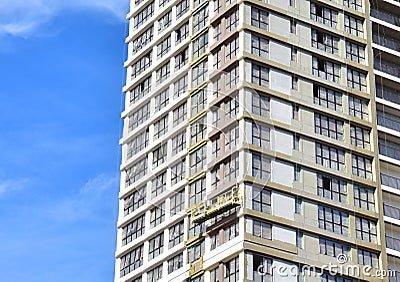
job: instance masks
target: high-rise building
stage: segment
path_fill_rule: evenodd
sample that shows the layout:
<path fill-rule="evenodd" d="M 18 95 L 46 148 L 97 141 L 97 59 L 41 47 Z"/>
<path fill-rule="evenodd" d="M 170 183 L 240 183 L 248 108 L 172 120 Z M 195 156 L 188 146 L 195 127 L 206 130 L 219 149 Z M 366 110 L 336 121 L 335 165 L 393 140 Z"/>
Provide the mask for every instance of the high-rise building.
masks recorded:
<path fill-rule="evenodd" d="M 115 282 L 192 281 L 400 281 L 400 1 L 396 0 L 225 0 L 132 0 L 129 13 L 128 56 L 125 66 L 127 70 L 125 108 L 123 112 L 122 162 L 115 277 Z"/>

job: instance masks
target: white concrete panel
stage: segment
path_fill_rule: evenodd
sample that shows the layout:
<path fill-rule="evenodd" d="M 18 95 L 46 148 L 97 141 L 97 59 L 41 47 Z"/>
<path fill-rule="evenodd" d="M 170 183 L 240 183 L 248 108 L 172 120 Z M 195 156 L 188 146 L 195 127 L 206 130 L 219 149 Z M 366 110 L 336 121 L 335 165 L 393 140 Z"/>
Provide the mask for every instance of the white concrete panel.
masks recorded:
<path fill-rule="evenodd" d="M 270 4 L 274 6 L 278 7 L 282 9 L 287 10 L 289 6 L 289 0 L 269 0 L 269 4 Z"/>
<path fill-rule="evenodd" d="M 293 134 L 290 133 L 282 130 L 275 129 L 272 131 L 271 138 L 271 146 L 272 150 L 292 156 L 293 140 Z"/>
<path fill-rule="evenodd" d="M 294 179 L 294 169 L 293 165 L 280 161 L 274 160 L 271 165 L 272 169 L 271 177 L 271 181 L 277 183 L 290 187 L 292 187 L 292 186 Z"/>
<path fill-rule="evenodd" d="M 247 266 L 247 277 L 248 275 L 247 279 L 249 280 L 253 280 L 254 276 L 253 278 L 253 255 L 250 253 L 246 253 L 245 256 L 246 254 Z"/>
<path fill-rule="evenodd" d="M 272 97 L 270 101 L 271 113 L 271 119 L 290 125 L 291 124 L 292 116 L 292 106 L 290 103 L 286 102 L 273 98 Z"/>
<path fill-rule="evenodd" d="M 245 40 L 244 49 L 245 52 L 251 53 L 251 33 L 245 32 L 247 33 L 244 33 Z"/>
<path fill-rule="evenodd" d="M 291 91 L 292 80 L 292 76 L 289 74 L 280 70 L 272 69 L 270 71 L 270 87 L 271 89 L 285 94 L 290 95 Z"/>
<path fill-rule="evenodd" d="M 246 233 L 252 234 L 253 232 L 253 219 L 251 218 L 246 218 Z"/>
<path fill-rule="evenodd" d="M 291 48 L 288 46 L 279 42 L 274 41 L 270 40 L 269 45 L 269 56 L 271 60 L 284 65 L 289 66 L 290 66 L 291 56 Z"/>
<path fill-rule="evenodd" d="M 272 192 L 271 199 L 272 213 L 273 215 L 282 217 L 290 220 L 294 220 L 295 206 L 295 198 L 292 196 L 277 192 Z"/>
<path fill-rule="evenodd" d="M 251 209 L 252 209 L 252 186 L 248 184 L 246 184 L 245 189 L 246 197 L 246 201 L 245 199 L 246 203 L 245 203 L 246 208 Z"/>
<path fill-rule="evenodd" d="M 272 228 L 272 240 L 276 240 L 288 243 L 294 245 L 296 245 L 296 231 L 292 229 L 286 227 L 275 225 L 273 225 Z"/>
<path fill-rule="evenodd" d="M 251 68 L 252 70 L 251 66 L 251 62 L 249 61 L 245 61 L 245 81 L 251 82 L 252 80 L 251 75 L 252 73 Z M 249 95 L 250 91 L 246 90 L 246 94 L 248 94 L 245 96 Z M 248 104 L 251 105 L 251 104 L 252 103 Z M 251 108 L 252 107 L 248 108 L 251 109 Z"/>
<path fill-rule="evenodd" d="M 289 37 L 290 31 L 290 22 L 289 18 L 286 18 L 282 16 L 276 14 L 270 13 L 269 16 L 269 28 L 270 32 L 275 33 L 281 35 L 279 36 Z"/>
<path fill-rule="evenodd" d="M 272 264 L 273 268 L 273 272 L 274 282 L 295 282 L 299 281 L 297 279 L 298 267 L 294 264 L 289 263 L 281 260 L 275 259 Z"/>

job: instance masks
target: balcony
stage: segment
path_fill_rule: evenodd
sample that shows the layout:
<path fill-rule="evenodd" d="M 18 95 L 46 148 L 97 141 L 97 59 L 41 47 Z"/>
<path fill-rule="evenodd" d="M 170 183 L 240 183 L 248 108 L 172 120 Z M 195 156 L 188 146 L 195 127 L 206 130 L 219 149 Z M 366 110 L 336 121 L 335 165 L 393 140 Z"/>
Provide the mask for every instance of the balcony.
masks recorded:
<path fill-rule="evenodd" d="M 371 12 L 370 10 L 371 16 L 372 17 L 373 17 L 393 25 L 400 27 L 400 16 L 398 15 L 396 15 L 389 10 L 385 11 L 384 8 L 389 9 L 391 8 L 389 7 L 371 7 Z"/>
<path fill-rule="evenodd" d="M 388 74 L 396 77 L 400 78 L 400 67 L 398 64 L 392 63 L 395 62 L 400 59 L 399 58 L 395 56 L 389 55 L 385 53 L 381 52 L 377 52 L 379 53 L 375 55 L 374 64 L 374 69 Z"/>
<path fill-rule="evenodd" d="M 395 89 L 389 88 L 378 84 L 376 87 L 376 97 L 381 98 L 388 101 L 393 103 L 400 104 L 400 91 Z"/>
<path fill-rule="evenodd" d="M 199 223 L 203 222 L 220 214 L 236 206 L 241 205 L 241 195 L 239 187 L 233 187 L 231 190 L 217 196 L 209 200 L 201 202 L 201 203 L 191 208 L 189 208 L 187 212 L 191 219 L 193 223 Z"/>
<path fill-rule="evenodd" d="M 385 156 L 398 160 L 400 160 L 400 147 L 395 143 L 390 142 L 385 140 L 379 139 L 379 153 Z"/>
<path fill-rule="evenodd" d="M 387 48 L 395 51 L 400 52 L 400 41 L 397 39 L 387 36 L 386 35 L 382 36 L 376 33 L 373 33 L 373 43 L 374 43 Z"/>
<path fill-rule="evenodd" d="M 386 113 L 378 112 L 377 115 L 377 124 L 384 127 L 400 132 L 400 118 Z"/>
<path fill-rule="evenodd" d="M 395 207 L 384 203 L 383 205 L 384 211 L 384 215 L 395 219 L 398 220 L 400 220 L 400 208 Z"/>
<path fill-rule="evenodd" d="M 381 184 L 395 189 L 399 189 L 400 191 L 400 179 L 399 177 L 395 177 L 387 174 L 381 173 Z"/>
<path fill-rule="evenodd" d="M 400 239 L 395 238 L 388 235 L 385 236 L 386 240 L 386 247 L 393 250 L 400 251 Z"/>

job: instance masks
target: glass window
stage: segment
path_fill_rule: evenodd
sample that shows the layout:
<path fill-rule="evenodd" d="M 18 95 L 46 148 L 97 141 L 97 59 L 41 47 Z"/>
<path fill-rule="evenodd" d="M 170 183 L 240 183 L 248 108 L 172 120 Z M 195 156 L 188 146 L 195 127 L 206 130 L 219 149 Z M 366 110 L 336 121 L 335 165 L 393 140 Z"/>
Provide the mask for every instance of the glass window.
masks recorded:
<path fill-rule="evenodd" d="M 322 50 L 328 53 L 335 54 L 339 55 L 339 42 L 340 38 L 327 33 L 319 30 L 313 29 L 312 30 L 312 46 L 320 50 Z"/>
<path fill-rule="evenodd" d="M 171 47 L 171 38 L 169 35 L 167 38 L 163 40 L 160 44 L 157 45 L 157 58 L 161 58 L 162 57 L 170 51 Z"/>
<path fill-rule="evenodd" d="M 269 214 L 271 213 L 271 191 L 256 186 L 252 186 L 252 209 L 258 211 Z"/>
<path fill-rule="evenodd" d="M 125 216 L 131 213 L 146 203 L 146 184 L 142 186 L 137 188 L 136 189 L 131 195 L 124 198 L 124 214 Z"/>
<path fill-rule="evenodd" d="M 182 267 L 183 267 L 183 253 L 181 253 L 168 260 L 168 273 L 171 273 L 176 270 Z"/>
<path fill-rule="evenodd" d="M 173 111 L 173 126 L 176 126 L 186 121 L 187 117 L 187 103 L 185 102 Z"/>
<path fill-rule="evenodd" d="M 170 198 L 170 212 L 171 216 L 175 215 L 184 210 L 185 202 L 185 195 L 184 190 L 182 190 L 178 192 L 177 191 L 175 195 Z"/>
<path fill-rule="evenodd" d="M 358 185 L 354 185 L 354 205 L 361 208 L 374 211 L 375 209 L 375 195 L 374 197 L 375 190 L 371 188 L 366 188 Z"/>
<path fill-rule="evenodd" d="M 272 225 L 258 220 L 253 219 L 253 235 L 255 236 L 269 240 L 272 240 Z"/>
<path fill-rule="evenodd" d="M 370 159 L 357 155 L 353 154 L 352 157 L 352 173 L 357 176 L 368 179 L 372 179 L 372 162 Z"/>
<path fill-rule="evenodd" d="M 154 138 L 157 139 L 164 135 L 167 131 L 168 133 L 168 115 L 165 115 L 159 120 L 155 123 L 154 124 Z"/>
<path fill-rule="evenodd" d="M 137 162 L 126 170 L 126 187 L 130 186 L 132 184 L 144 176 L 147 172 L 147 156 Z"/>
<path fill-rule="evenodd" d="M 182 151 L 186 148 L 186 131 L 180 133 L 179 134 L 172 138 L 172 155 L 175 155 Z"/>
<path fill-rule="evenodd" d="M 148 76 L 137 85 L 130 93 L 130 103 L 131 105 L 138 101 L 147 94 L 150 93 L 151 89 L 151 76 Z"/>
<path fill-rule="evenodd" d="M 147 103 L 131 115 L 129 117 L 128 132 L 130 132 L 137 128 L 138 126 L 143 124 L 149 119 L 150 115 L 150 103 Z"/>
<path fill-rule="evenodd" d="M 338 83 L 340 82 L 340 64 L 337 64 L 326 60 L 321 58 L 313 57 L 313 65 L 312 67 L 313 75 L 317 76 L 321 78 L 326 79 L 333 82 Z"/>
<path fill-rule="evenodd" d="M 364 36 L 364 31 L 363 24 L 364 20 L 362 19 L 351 16 L 345 14 L 344 17 L 345 22 L 344 23 L 345 32 L 349 33 L 356 36 L 363 38 Z"/>
<path fill-rule="evenodd" d="M 317 143 L 315 144 L 316 148 L 316 163 L 335 170 L 345 171 L 345 158 L 344 160 L 345 152 L 342 150 Z"/>
<path fill-rule="evenodd" d="M 315 133 L 335 139 L 341 141 L 343 141 L 343 134 L 344 134 L 343 130 L 344 122 L 331 117 L 320 114 L 315 113 L 314 116 L 314 121 Z"/>
<path fill-rule="evenodd" d="M 159 111 L 167 106 L 169 101 L 169 90 L 167 87 L 167 89 L 163 91 L 155 97 L 155 111 Z"/>
<path fill-rule="evenodd" d="M 355 217 L 356 223 L 356 237 L 365 241 L 375 243 L 377 242 L 377 231 L 376 222 L 363 218 L 359 217 Z"/>
<path fill-rule="evenodd" d="M 133 46 L 133 54 L 137 53 L 140 50 L 153 40 L 153 26 L 152 26 L 138 36 L 133 42 L 132 44 Z"/>
<path fill-rule="evenodd" d="M 171 167 L 171 185 L 173 185 L 186 178 L 186 170 L 185 159 L 177 164 Z"/>
<path fill-rule="evenodd" d="M 269 45 L 269 40 L 265 38 L 252 34 L 252 48 L 251 53 L 260 57 L 268 59 Z"/>
<path fill-rule="evenodd" d="M 167 144 L 163 144 L 153 151 L 153 168 L 155 168 L 164 163 L 166 159 L 167 155 Z"/>
<path fill-rule="evenodd" d="M 172 21 L 172 12 L 170 9 L 164 16 L 160 18 L 158 22 L 159 24 L 158 32 L 160 33 L 170 26 Z"/>
<path fill-rule="evenodd" d="M 251 82 L 260 86 L 267 87 L 268 87 L 269 83 L 269 68 L 255 63 L 252 63 L 251 65 L 252 69 L 251 70 L 252 78 Z"/>
<path fill-rule="evenodd" d="M 369 114 L 368 105 L 368 101 L 357 98 L 350 96 L 349 97 L 349 114 L 353 116 L 364 120 L 368 120 Z"/>
<path fill-rule="evenodd" d="M 196 39 L 193 42 L 193 58 L 194 60 L 200 57 L 201 55 L 205 53 L 208 47 L 208 32 L 205 32 L 205 33 L 201 35 Z"/>
<path fill-rule="evenodd" d="M 158 256 L 163 253 L 164 241 L 164 233 L 162 232 L 149 240 L 149 260 L 150 260 Z"/>
<path fill-rule="evenodd" d="M 169 248 L 171 248 L 183 242 L 184 234 L 184 222 L 182 219 L 182 221 L 169 228 Z"/>
<path fill-rule="evenodd" d="M 260 9 L 257 8 L 252 6 L 251 9 L 251 25 L 264 30 L 268 30 L 268 12 L 264 10 Z"/>
<path fill-rule="evenodd" d="M 151 2 L 151 3 L 142 9 L 134 18 L 134 29 L 136 30 L 145 23 L 148 19 L 152 17 L 154 13 L 154 2 Z"/>
<path fill-rule="evenodd" d="M 162 173 L 156 176 L 156 177 L 152 182 L 151 197 L 152 199 L 158 196 L 164 192 L 166 188 L 166 171 Z"/>
<path fill-rule="evenodd" d="M 127 159 L 128 159 L 135 155 L 146 148 L 148 146 L 149 140 L 149 130 L 147 127 L 147 129 L 138 134 L 132 141 L 128 142 L 127 147 Z"/>
<path fill-rule="evenodd" d="M 152 51 L 150 51 L 150 52 L 144 55 L 137 60 L 132 66 L 132 71 L 131 78 L 134 79 L 145 71 L 151 66 L 152 62 Z"/>
<path fill-rule="evenodd" d="M 132 221 L 125 226 L 122 231 L 122 244 L 123 246 L 129 243 L 140 236 L 144 234 L 145 228 L 145 215 L 143 214 Z"/>
<path fill-rule="evenodd" d="M 189 22 L 184 23 L 181 27 L 176 30 L 175 31 L 176 40 L 176 44 L 178 44 L 188 37 L 189 35 Z"/>
<path fill-rule="evenodd" d="M 209 16 L 209 14 L 208 5 L 207 5 L 201 9 L 193 15 L 193 28 L 194 34 L 196 33 L 206 26 L 208 22 Z"/>
<path fill-rule="evenodd" d="M 156 83 L 159 84 L 163 82 L 167 79 L 169 78 L 170 74 L 170 62 L 168 61 L 167 63 L 163 65 L 158 69 L 156 71 Z"/>
<path fill-rule="evenodd" d="M 164 222 L 165 218 L 165 204 L 164 202 L 160 204 L 152 209 L 151 208 L 150 215 L 151 213 L 150 222 L 150 228 L 152 228 Z"/>
<path fill-rule="evenodd" d="M 178 19 L 184 14 L 188 11 L 189 11 L 190 4 L 189 0 L 183 0 L 177 4 L 176 9 L 176 18 Z"/>
<path fill-rule="evenodd" d="M 120 266 L 120 277 L 122 277 L 132 272 L 136 269 L 143 265 L 143 243 L 142 245 L 136 248 L 125 255 L 121 257 Z"/>
<path fill-rule="evenodd" d="M 337 27 L 338 17 L 338 12 L 336 11 L 323 6 L 315 3 L 311 3 L 310 10 L 311 8 L 311 19 L 324 24 L 331 27 L 335 28 Z"/>
<path fill-rule="evenodd" d="M 361 72 L 354 69 L 352 69 L 348 67 L 347 70 L 347 86 L 360 91 L 366 91 L 367 89 L 367 77 L 366 73 Z"/>
<path fill-rule="evenodd" d="M 346 41 L 346 58 L 352 61 L 359 63 L 364 63 L 365 61 L 365 46 L 360 45 L 352 42 L 350 41 Z"/>
<path fill-rule="evenodd" d="M 326 88 L 322 86 L 314 84 L 313 87 L 313 92 L 314 102 L 315 104 L 323 106 L 327 108 L 341 112 L 342 110 L 342 93 L 329 89 Z"/>
<path fill-rule="evenodd" d="M 348 213 L 322 206 L 319 206 L 318 213 L 319 228 L 339 234 L 346 236 L 348 236 L 349 232 L 349 217 Z"/>
<path fill-rule="evenodd" d="M 176 71 L 180 69 L 185 66 L 188 62 L 189 55 L 188 50 L 190 49 L 186 48 L 184 50 L 179 53 L 179 54 L 175 56 L 175 71 Z"/>
<path fill-rule="evenodd" d="M 331 199 L 335 201 L 346 203 L 347 201 L 347 182 L 336 178 L 330 177 L 321 174 L 317 174 L 317 194 L 326 198 Z"/>
<path fill-rule="evenodd" d="M 360 127 L 354 125 L 350 125 L 350 130 L 351 144 L 358 147 L 366 149 L 369 148 L 370 144 L 370 131 L 371 130 Z"/>

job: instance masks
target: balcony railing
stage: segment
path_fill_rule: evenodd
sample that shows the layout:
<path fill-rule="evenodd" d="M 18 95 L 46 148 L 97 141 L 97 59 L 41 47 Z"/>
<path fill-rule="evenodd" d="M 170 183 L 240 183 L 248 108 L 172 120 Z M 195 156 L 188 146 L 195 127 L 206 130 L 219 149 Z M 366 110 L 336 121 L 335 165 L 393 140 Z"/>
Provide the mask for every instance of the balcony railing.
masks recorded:
<path fill-rule="evenodd" d="M 378 85 L 376 89 L 376 96 L 385 100 L 395 103 L 400 104 L 400 93 L 399 91 L 387 88 L 383 87 L 385 86 L 380 86 Z"/>
<path fill-rule="evenodd" d="M 195 206 L 188 209 L 187 212 L 191 218 L 192 222 L 197 223 L 203 222 L 224 212 L 236 206 L 241 205 L 241 198 L 240 191 L 239 187 L 233 187 L 232 189 L 209 200 L 202 202 Z"/>
<path fill-rule="evenodd" d="M 375 69 L 383 72 L 393 76 L 398 77 L 400 78 L 400 67 L 396 64 L 382 59 L 376 58 L 374 61 L 374 67 Z"/>
<path fill-rule="evenodd" d="M 199 259 L 195 261 L 190 264 L 190 268 L 189 275 L 192 276 L 193 276 L 202 271 L 203 271 L 203 257 L 200 257 Z"/>
<path fill-rule="evenodd" d="M 390 249 L 397 250 L 395 251 L 400 251 L 400 239 L 395 238 L 388 235 L 385 236 L 386 240 L 386 247 Z"/>
<path fill-rule="evenodd" d="M 389 12 L 383 11 L 382 9 L 378 9 L 373 7 L 371 9 L 371 16 L 386 22 L 397 26 L 400 26 L 400 17 Z"/>
<path fill-rule="evenodd" d="M 400 208 L 395 207 L 384 203 L 383 205 L 384 211 L 384 215 L 395 219 L 400 220 Z"/>
<path fill-rule="evenodd" d="M 385 141 L 380 139 L 379 142 L 379 153 L 385 156 L 398 160 L 400 160 L 400 147 L 393 143 Z"/>
<path fill-rule="evenodd" d="M 378 125 L 380 125 L 396 131 L 399 131 L 400 133 L 400 118 L 387 114 L 381 113 L 383 112 L 378 112 L 377 117 L 377 121 Z"/>
<path fill-rule="evenodd" d="M 400 42 L 397 40 L 391 37 L 385 36 L 381 36 L 375 33 L 373 35 L 373 43 L 375 43 L 384 47 L 400 52 Z"/>
<path fill-rule="evenodd" d="M 381 181 L 382 185 L 388 186 L 395 189 L 399 189 L 400 191 L 400 179 L 399 177 L 395 177 L 387 174 L 381 173 Z"/>

